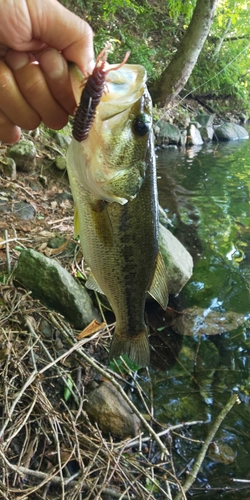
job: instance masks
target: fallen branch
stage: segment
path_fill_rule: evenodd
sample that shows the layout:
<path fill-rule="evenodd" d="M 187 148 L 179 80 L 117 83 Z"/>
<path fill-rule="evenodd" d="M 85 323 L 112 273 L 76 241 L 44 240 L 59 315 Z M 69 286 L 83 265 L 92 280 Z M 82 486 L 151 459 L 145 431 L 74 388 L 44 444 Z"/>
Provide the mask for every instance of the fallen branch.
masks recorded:
<path fill-rule="evenodd" d="M 195 480 L 200 469 L 210 444 L 213 440 L 215 435 L 221 424 L 230 410 L 231 410 L 235 403 L 240 403 L 239 399 L 237 394 L 233 394 L 230 399 L 226 405 L 216 419 L 210 430 L 206 439 L 203 445 L 195 463 L 194 462 L 193 470 L 189 472 L 189 475 L 186 481 L 182 487 L 183 491 L 178 493 L 174 499 L 175 500 L 182 500 L 184 491 L 185 494 L 190 488 Z"/>
<path fill-rule="evenodd" d="M 82 342 L 80 341 L 71 348 L 67 353 L 59 358 L 66 357 L 70 353 L 77 349 L 77 353 L 82 357 L 94 368 L 104 377 L 111 382 L 113 386 L 117 389 L 127 403 L 135 414 L 137 415 L 141 422 L 155 440 L 159 446 L 161 451 L 164 455 L 169 456 L 169 453 L 166 447 L 161 440 L 156 432 L 152 428 L 137 408 L 130 399 L 122 388 L 120 384 L 116 381 L 114 377 L 105 370 L 95 361 L 84 352 L 81 348 Z M 53 316 L 53 321 L 56 325 L 59 330 L 62 330 L 63 327 L 56 321 Z M 41 373 L 46 370 L 44 368 Z"/>

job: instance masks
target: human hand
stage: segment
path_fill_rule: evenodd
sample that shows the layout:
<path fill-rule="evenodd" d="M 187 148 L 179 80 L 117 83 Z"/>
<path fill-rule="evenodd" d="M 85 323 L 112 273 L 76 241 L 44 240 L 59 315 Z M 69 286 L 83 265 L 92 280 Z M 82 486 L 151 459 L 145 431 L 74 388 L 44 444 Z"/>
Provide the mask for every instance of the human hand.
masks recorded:
<path fill-rule="evenodd" d="M 56 0 L 0 0 L 0 141 L 11 143 L 16 142 L 20 137 L 22 128 L 31 130 L 35 128 L 42 122 L 47 126 L 54 129 L 60 129 L 67 123 L 69 114 L 72 114 L 76 104 L 72 92 L 68 70 L 67 61 L 72 61 L 80 68 L 83 73 L 91 73 L 94 66 L 93 35 L 90 26 L 84 21 L 69 11 Z"/>

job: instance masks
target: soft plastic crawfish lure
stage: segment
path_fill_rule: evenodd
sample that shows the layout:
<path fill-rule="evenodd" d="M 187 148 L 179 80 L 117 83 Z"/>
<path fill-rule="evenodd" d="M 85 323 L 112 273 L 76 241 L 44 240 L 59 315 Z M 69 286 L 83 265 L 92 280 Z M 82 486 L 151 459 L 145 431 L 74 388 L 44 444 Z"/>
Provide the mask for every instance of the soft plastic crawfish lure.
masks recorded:
<path fill-rule="evenodd" d="M 105 70 L 105 64 L 107 60 L 107 51 L 110 45 L 107 45 L 97 57 L 96 64 L 92 74 L 83 82 L 84 88 L 81 96 L 80 103 L 76 111 L 74 121 L 72 135 L 79 143 L 87 138 L 95 117 L 97 107 L 105 90 L 105 85 L 106 77 L 109 72 L 121 68 L 127 61 L 131 52 L 127 52 L 122 62 L 117 66 Z"/>

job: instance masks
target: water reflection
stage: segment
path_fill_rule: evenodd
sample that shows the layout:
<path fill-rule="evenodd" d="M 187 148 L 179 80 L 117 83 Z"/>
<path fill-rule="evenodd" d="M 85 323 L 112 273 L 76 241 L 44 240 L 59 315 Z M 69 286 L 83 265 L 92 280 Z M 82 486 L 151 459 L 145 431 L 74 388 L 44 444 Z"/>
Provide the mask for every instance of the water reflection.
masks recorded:
<path fill-rule="evenodd" d="M 230 412 L 216 436 L 216 445 L 221 452 L 221 460 L 216 460 L 212 453 L 207 457 L 193 492 L 198 500 L 204 497 L 205 485 L 207 499 L 222 498 L 239 499 L 249 497 L 250 487 L 245 485 L 242 494 L 238 485 L 232 486 L 231 477 L 250 479 L 249 463 L 250 437 L 249 429 L 250 413 L 250 338 L 249 333 L 250 303 L 249 298 L 250 274 L 250 140 L 210 145 L 183 150 L 169 149 L 157 151 L 158 182 L 160 203 L 174 224 L 172 230 L 193 256 L 195 264 L 193 276 L 179 297 L 179 309 L 199 307 L 204 317 L 217 311 L 221 316 L 229 314 L 242 316 L 245 320 L 238 326 L 237 322 L 226 332 L 216 335 L 206 334 L 181 337 L 171 330 L 172 342 L 176 342 L 175 363 L 152 373 L 157 418 L 165 423 L 174 424 L 191 419 L 202 419 L 205 423 L 214 419 L 227 402 L 233 392 L 239 393 L 243 402 Z M 178 457 L 178 471 L 184 470 L 199 448 L 176 436 L 174 451 Z M 185 431 L 185 438 L 204 439 L 208 431 L 207 423 Z M 231 449 L 233 459 L 226 462 L 226 455 Z"/>

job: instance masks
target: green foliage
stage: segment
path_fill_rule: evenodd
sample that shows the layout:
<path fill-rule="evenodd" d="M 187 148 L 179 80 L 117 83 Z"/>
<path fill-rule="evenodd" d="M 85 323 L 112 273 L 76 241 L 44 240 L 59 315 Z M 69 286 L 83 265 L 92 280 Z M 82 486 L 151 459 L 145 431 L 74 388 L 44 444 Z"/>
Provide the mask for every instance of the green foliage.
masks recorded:
<path fill-rule="evenodd" d="M 184 16 L 183 17 L 186 22 L 189 22 L 192 16 L 194 6 L 195 6 L 196 2 L 195 0 L 191 0 L 183 2 L 182 0 L 168 0 L 169 16 L 176 22 L 180 16 Z"/>
<path fill-rule="evenodd" d="M 108 59 L 109 63 L 117 63 L 122 60 L 127 50 L 131 53 L 128 63 L 141 64 L 146 68 L 149 80 L 156 80 L 168 65 L 175 52 L 191 18 L 197 0 L 184 1 L 180 0 L 155 0 L 151 2 L 144 0 L 115 0 L 111 2 L 105 0 L 101 2 L 96 0 L 62 0 L 63 4 L 88 21 L 94 29 L 95 35 L 94 39 L 96 54 L 100 52 L 108 41 L 112 41 L 112 47 Z M 249 57 L 250 29 L 248 0 L 242 0 L 238 3 L 233 0 L 220 0 L 212 28 L 193 72 L 184 90 L 183 96 L 190 92 L 195 95 L 219 97 L 230 96 L 233 103 L 238 102 L 237 106 L 246 111 L 250 106 L 249 102 L 250 84 Z"/>
<path fill-rule="evenodd" d="M 109 365 L 109 368 L 116 373 L 118 373 L 121 375 L 130 374 L 130 372 L 134 372 L 138 371 L 141 367 L 139 366 L 126 355 L 124 355 L 111 361 Z"/>
<path fill-rule="evenodd" d="M 249 14 L 246 0 L 237 3 L 232 0 L 221 0 L 221 7 L 218 11 L 216 16 L 209 36 L 202 52 L 186 87 L 185 94 L 190 91 L 194 95 L 206 95 L 212 97 L 230 97 L 234 107 L 236 100 L 245 111 L 250 109 L 249 99 L 250 83 L 250 73 L 249 66 L 250 58 L 249 54 L 250 44 L 250 33 Z"/>
<path fill-rule="evenodd" d="M 73 387 L 74 385 L 71 375 L 69 375 L 67 379 L 67 386 L 65 386 L 64 391 L 64 400 L 67 402 L 72 394 Z"/>

